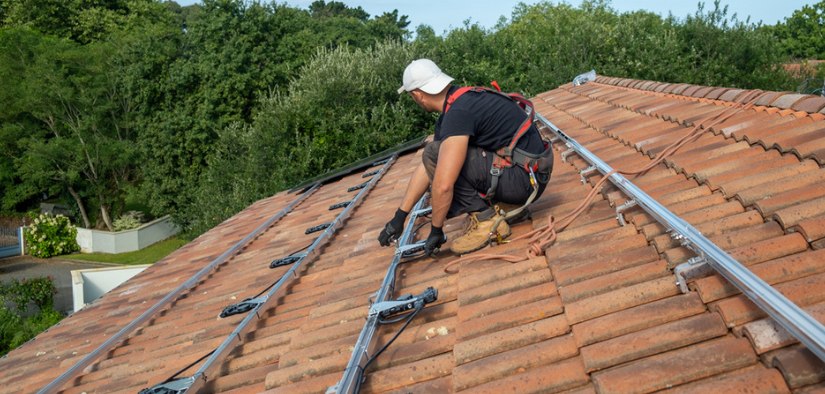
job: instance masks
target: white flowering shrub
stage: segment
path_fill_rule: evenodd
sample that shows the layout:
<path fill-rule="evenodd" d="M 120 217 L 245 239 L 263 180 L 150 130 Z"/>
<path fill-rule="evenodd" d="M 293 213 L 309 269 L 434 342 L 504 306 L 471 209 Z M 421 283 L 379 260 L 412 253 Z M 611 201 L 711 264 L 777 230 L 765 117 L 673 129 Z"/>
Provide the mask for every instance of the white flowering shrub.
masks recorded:
<path fill-rule="evenodd" d="M 54 216 L 47 214 L 41 214 L 39 215 L 32 213 L 31 216 L 33 220 L 32 225 L 24 230 L 24 234 L 28 247 L 29 253 L 34 256 L 44 258 L 68 253 L 79 250 L 80 248 L 76 241 L 77 231 L 75 227 L 71 225 L 69 219 L 61 215 Z"/>
<path fill-rule="evenodd" d="M 141 226 L 141 222 L 138 219 L 131 215 L 124 215 L 117 219 L 113 223 L 115 231 L 130 230 Z"/>

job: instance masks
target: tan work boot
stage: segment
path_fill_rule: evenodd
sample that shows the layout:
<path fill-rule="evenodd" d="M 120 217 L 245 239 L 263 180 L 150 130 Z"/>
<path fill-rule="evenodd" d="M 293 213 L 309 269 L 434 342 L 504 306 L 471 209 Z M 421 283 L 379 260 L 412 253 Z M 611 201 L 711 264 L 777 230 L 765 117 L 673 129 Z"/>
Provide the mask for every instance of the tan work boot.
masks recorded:
<path fill-rule="evenodd" d="M 522 221 L 530 218 L 530 213 L 526 207 L 515 216 L 510 218 L 506 219 L 507 224 L 512 225 L 516 224 Z M 522 205 L 515 204 L 511 204 L 500 202 L 494 204 L 502 211 L 506 214 L 512 211 L 514 211 L 522 207 Z"/>
<path fill-rule="evenodd" d="M 450 249 L 457 254 L 466 254 L 480 249 L 489 244 L 490 240 L 490 230 L 500 216 L 494 210 L 490 209 L 488 211 L 479 213 L 469 213 L 466 220 L 465 229 L 463 235 L 456 239 L 451 244 Z M 508 224 L 502 220 L 498 226 L 497 232 L 502 238 L 506 238 L 511 234 L 511 230 Z"/>

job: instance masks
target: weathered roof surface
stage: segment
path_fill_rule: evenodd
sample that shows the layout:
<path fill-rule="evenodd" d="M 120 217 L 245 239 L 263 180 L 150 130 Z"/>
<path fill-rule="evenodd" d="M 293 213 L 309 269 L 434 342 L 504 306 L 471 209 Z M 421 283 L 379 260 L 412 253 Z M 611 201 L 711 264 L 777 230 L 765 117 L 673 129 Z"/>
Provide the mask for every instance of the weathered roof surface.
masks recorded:
<path fill-rule="evenodd" d="M 368 369 L 361 393 L 648 393 L 652 392 L 825 393 L 825 365 L 791 337 L 718 274 L 694 280 L 685 295 L 677 288 L 672 269 L 694 255 L 674 241 L 652 217 L 636 209 L 624 213 L 629 226 L 620 226 L 614 208 L 627 200 L 614 186 L 606 186 L 589 209 L 558 236 L 544 256 L 513 264 L 497 260 L 460 264 L 455 275 L 441 269 L 457 257 L 448 253 L 403 264 L 397 273 L 396 295 L 417 294 L 431 285 L 439 290 L 438 302 L 425 308 L 401 335 Z M 632 181 L 817 319 L 825 322 L 825 169 L 825 98 L 772 92 L 761 97 L 758 105 L 706 130 L 702 136 L 653 169 Z M 322 393 L 340 380 L 367 315 L 369 299 L 378 290 L 394 251 L 377 245 L 376 236 L 399 203 L 421 151 L 400 157 L 323 250 L 221 366 L 219 376 L 209 377 L 206 392 Z M 254 295 L 282 276 L 287 267 L 268 269 L 269 263 L 309 244 L 318 234 L 304 235 L 305 228 L 330 221 L 338 214 L 327 207 L 353 198 L 347 188 L 364 182 L 359 173 L 323 187 L 188 293 L 63 389 L 65 393 L 135 392 L 161 382 L 219 345 L 243 317 L 216 318 L 225 306 Z M 703 119 L 720 112 L 749 91 L 603 77 L 579 87 L 566 85 L 533 98 L 538 112 L 615 168 L 639 168 Z M 27 393 L 39 390 L 295 198 L 283 193 L 255 204 L 0 360 L 0 384 L 7 393 Z M 575 209 L 601 175 L 589 172 L 583 185 L 580 172 L 588 166 L 580 157 L 557 155 L 551 185 L 531 209 L 533 220 L 514 226 L 514 235 L 523 234 Z M 495 247 L 494 252 L 523 254 L 526 240 Z M 391 339 L 401 323 L 379 326 L 379 345 Z M 463 224 L 455 218 L 444 229 L 452 240 Z"/>

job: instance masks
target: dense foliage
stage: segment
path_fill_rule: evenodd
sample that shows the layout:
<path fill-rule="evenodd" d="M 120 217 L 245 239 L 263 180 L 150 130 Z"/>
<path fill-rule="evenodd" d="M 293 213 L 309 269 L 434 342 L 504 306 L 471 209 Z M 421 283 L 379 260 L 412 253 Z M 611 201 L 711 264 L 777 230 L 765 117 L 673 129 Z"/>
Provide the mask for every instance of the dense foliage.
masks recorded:
<path fill-rule="evenodd" d="M 0 107 L 0 209 L 6 212 L 25 211 L 45 195 L 61 198 L 85 227 L 114 228 L 111 218 L 121 217 L 126 196 L 140 196 L 158 215 L 168 213 L 194 237 L 253 202 L 320 173 L 430 131 L 434 120 L 405 95 L 395 94 L 404 66 L 412 59 L 429 56 L 461 84 L 485 85 L 496 79 L 505 90 L 536 94 L 570 82 L 575 75 L 593 69 L 603 75 L 664 81 L 785 91 L 795 89 L 801 77 L 788 75 L 781 65 L 791 56 L 822 56 L 793 48 L 819 48 L 823 2 L 801 9 L 783 24 L 767 27 L 728 18 L 726 8 L 718 2 L 683 18 L 661 16 L 643 11 L 619 13 L 606 1 L 585 1 L 580 7 L 546 1 L 516 5 L 511 16 L 490 29 L 468 23 L 439 37 L 428 25 L 418 26 L 413 40 L 406 17 L 394 11 L 375 16 L 341 2 L 317 0 L 304 10 L 283 4 L 235 0 L 203 0 L 202 4 L 188 7 L 148 0 L 36 0 L 0 0 Z"/>
<path fill-rule="evenodd" d="M 32 214 L 33 221 L 30 226 L 25 229 L 24 234 L 28 252 L 32 255 L 37 257 L 44 258 L 65 254 L 75 251 L 80 250 L 80 248 L 76 241 L 77 231 L 75 227 L 71 225 L 69 219 L 61 215 L 55 215 L 44 214 L 38 215 Z"/>
<path fill-rule="evenodd" d="M 780 41 L 783 48 L 786 53 L 796 58 L 825 60 L 825 1 L 821 1 L 812 5 L 806 5 L 793 13 L 791 17 L 786 18 L 784 22 L 773 27 L 774 34 Z"/>
<path fill-rule="evenodd" d="M 7 284 L 0 284 L 0 357 L 16 348 L 58 322 L 62 319 L 62 315 L 53 309 L 54 296 L 57 292 L 54 283 L 53 278 L 49 276 L 28 279 L 13 279 Z M 16 311 L 3 306 L 7 300 L 14 304 Z M 28 307 L 31 302 L 38 308 L 33 313 L 29 313 Z"/>

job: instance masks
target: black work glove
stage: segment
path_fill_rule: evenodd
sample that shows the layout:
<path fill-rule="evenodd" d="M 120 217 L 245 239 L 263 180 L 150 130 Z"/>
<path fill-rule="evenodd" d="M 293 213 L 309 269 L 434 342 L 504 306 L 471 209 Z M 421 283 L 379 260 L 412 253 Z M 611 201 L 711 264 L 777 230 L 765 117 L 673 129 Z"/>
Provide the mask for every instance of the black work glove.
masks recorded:
<path fill-rule="evenodd" d="M 378 236 L 378 240 L 381 246 L 387 246 L 399 236 L 403 233 L 403 227 L 408 214 L 408 213 L 398 208 L 393 219 L 385 225 L 385 227 Z"/>
<path fill-rule="evenodd" d="M 447 240 L 445 236 L 441 227 L 432 226 L 430 234 L 426 240 L 424 249 L 426 254 L 430 257 L 435 258 L 440 251 L 440 246 L 444 244 Z"/>

